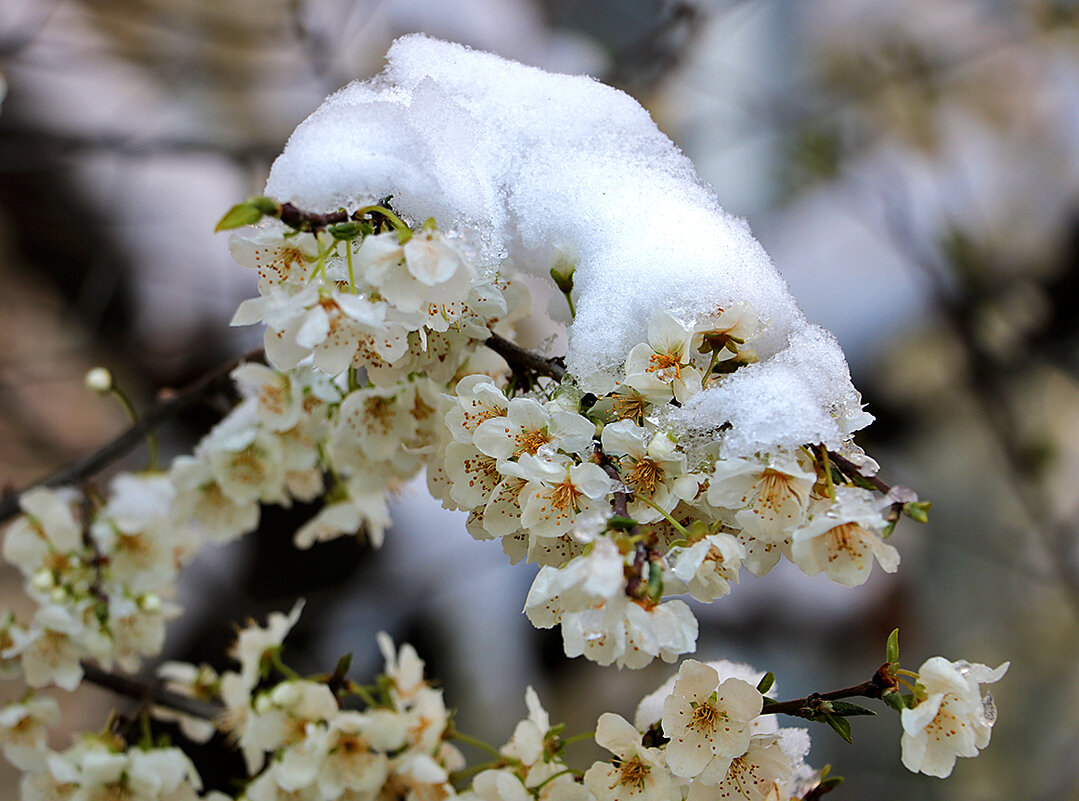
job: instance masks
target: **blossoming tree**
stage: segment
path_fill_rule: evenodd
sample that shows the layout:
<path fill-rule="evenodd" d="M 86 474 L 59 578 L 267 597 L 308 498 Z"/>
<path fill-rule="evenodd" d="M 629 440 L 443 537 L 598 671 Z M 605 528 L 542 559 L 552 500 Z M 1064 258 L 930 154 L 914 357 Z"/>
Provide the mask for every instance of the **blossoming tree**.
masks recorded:
<path fill-rule="evenodd" d="M 869 422 L 834 338 L 805 320 L 746 225 L 724 213 L 685 159 L 632 99 L 587 78 L 552 75 L 424 37 L 406 37 L 391 48 L 383 75 L 339 91 L 295 131 L 262 195 L 235 206 L 223 218 L 237 262 L 258 272 L 259 296 L 242 303 L 232 322 L 265 326 L 264 359 L 245 362 L 231 372 L 243 399 L 195 448 L 166 468 L 116 476 L 104 499 L 52 481 L 18 495 L 19 516 L 4 536 L 3 557 L 21 571 L 38 611 L 26 621 L 7 614 L 0 626 L 0 668 L 33 689 L 54 685 L 73 692 L 85 680 L 141 695 L 143 728 L 109 726 L 61 752 L 49 749 L 46 728 L 58 718 L 56 702 L 32 692 L 0 712 L 0 745 L 24 775 L 24 799 L 191 799 L 202 793 L 198 768 L 181 749 L 153 736 L 153 719 L 174 720 L 196 742 L 224 728 L 244 758 L 236 797 L 252 801 L 469 798 L 496 801 L 615 799 L 815 799 L 835 788 L 839 778 L 807 766 L 808 730 L 779 726 L 779 714 L 825 724 L 849 741 L 852 717 L 871 712 L 848 698 L 879 699 L 899 713 L 903 765 L 942 778 L 988 743 L 995 712 L 980 686 L 1000 680 L 1006 669 L 931 657 L 915 672 L 900 667 L 896 633 L 864 684 L 777 701 L 771 674 L 740 664 L 693 660 L 698 624 L 683 594 L 707 604 L 723 598 L 742 572 L 762 576 L 783 559 L 849 587 L 864 583 L 874 568 L 895 572 L 901 557 L 887 540 L 902 515 L 924 522 L 928 506 L 907 489 L 887 485 L 852 436 Z M 680 661 L 676 676 L 639 704 L 634 721 L 604 713 L 591 735 L 612 757 L 575 767 L 562 726 L 553 725 L 534 691 L 525 691 L 528 715 L 487 765 L 467 767 L 454 742 L 466 742 L 413 648 L 379 636 L 385 671 L 371 686 L 350 679 L 347 658 L 321 676 L 300 676 L 283 659 L 283 644 L 303 605 L 242 630 L 231 654 L 236 670 L 166 662 L 156 684 L 131 675 L 162 649 L 167 622 L 181 612 L 170 596 L 179 572 L 197 551 L 256 531 L 262 506 L 323 499 L 322 511 L 295 532 L 296 548 L 359 533 L 378 548 L 390 523 L 387 495 L 421 472 L 443 506 L 464 511 L 473 538 L 499 541 L 508 558 L 540 565 L 523 611 L 537 628 L 559 627 L 567 655 L 625 668 Z M 556 290 L 547 315 L 567 337 L 565 356 L 517 345 L 517 322 L 534 314 L 530 290 L 544 281 Z M 107 371 L 93 371 L 87 384 L 101 392 L 116 390 Z"/>

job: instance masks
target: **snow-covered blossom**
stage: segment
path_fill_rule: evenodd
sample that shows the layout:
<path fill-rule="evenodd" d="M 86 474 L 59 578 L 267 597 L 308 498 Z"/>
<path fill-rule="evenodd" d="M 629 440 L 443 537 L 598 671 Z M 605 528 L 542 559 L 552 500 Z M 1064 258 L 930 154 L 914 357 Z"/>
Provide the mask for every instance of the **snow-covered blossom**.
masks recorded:
<path fill-rule="evenodd" d="M 994 683 L 1003 677 L 1010 664 L 1006 662 L 994 669 L 981 664 L 962 661 L 952 662 L 942 657 L 932 657 L 921 665 L 915 695 L 917 706 L 902 711 L 902 762 L 909 770 L 943 778 L 951 774 L 957 757 L 974 757 L 989 743 L 996 710 L 991 694 L 982 695 L 979 685 Z"/>
<path fill-rule="evenodd" d="M 693 328 L 684 324 L 668 312 L 660 309 L 649 323 L 647 343 L 640 343 L 633 347 L 626 359 L 624 384 L 636 390 L 651 403 L 664 403 L 672 398 L 683 403 L 701 389 L 702 374 L 692 363 L 691 345 L 693 337 Z"/>

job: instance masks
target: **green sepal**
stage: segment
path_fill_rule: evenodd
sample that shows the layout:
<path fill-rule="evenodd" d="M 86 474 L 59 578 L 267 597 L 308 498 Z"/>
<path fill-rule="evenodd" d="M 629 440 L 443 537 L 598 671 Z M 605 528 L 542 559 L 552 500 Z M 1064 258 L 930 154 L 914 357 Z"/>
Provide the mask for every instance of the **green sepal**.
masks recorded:
<path fill-rule="evenodd" d="M 399 244 L 402 245 L 406 244 L 413 236 L 413 231 L 406 227 L 396 229 Z"/>
<path fill-rule="evenodd" d="M 852 739 L 851 726 L 848 720 L 844 717 L 832 714 L 822 714 L 813 718 L 813 719 L 827 724 L 848 743 L 852 743 Z"/>
<path fill-rule="evenodd" d="M 818 786 L 821 790 L 821 794 L 829 792 L 833 790 L 845 781 L 844 777 L 840 776 L 831 776 L 821 781 Z"/>
<path fill-rule="evenodd" d="M 607 520 L 607 528 L 620 531 L 629 531 L 638 525 L 638 522 L 632 518 L 619 516 L 615 515 Z"/>
<path fill-rule="evenodd" d="M 904 504 L 902 509 L 903 513 L 916 522 L 923 523 L 928 523 L 928 513 L 932 503 L 931 501 L 912 501 Z"/>
<path fill-rule="evenodd" d="M 894 628 L 888 637 L 886 647 L 886 661 L 893 665 L 898 664 L 899 658 L 899 642 L 898 644 L 899 628 Z"/>
<path fill-rule="evenodd" d="M 349 241 L 361 236 L 363 232 L 360 224 L 353 221 L 335 224 L 328 227 L 327 231 L 337 240 Z"/>
<path fill-rule="evenodd" d="M 566 728 L 566 723 L 560 723 L 552 726 L 548 731 L 544 733 L 544 738 L 556 737 L 560 737 Z"/>
<path fill-rule="evenodd" d="M 886 539 L 890 537 L 894 532 L 897 525 L 898 520 L 892 520 L 887 523 L 886 527 L 882 530 L 882 539 Z"/>
<path fill-rule="evenodd" d="M 886 704 L 897 711 L 901 712 L 909 707 L 905 696 L 895 690 L 884 693 L 881 697 Z"/>
<path fill-rule="evenodd" d="M 770 690 L 774 684 L 775 680 L 775 675 L 771 672 L 766 672 L 758 684 L 756 688 L 762 695 Z M 765 699 L 766 701 L 771 699 Z"/>
<path fill-rule="evenodd" d="M 855 716 L 876 715 L 875 711 L 860 705 L 841 701 L 829 701 L 832 713 L 844 717 Z"/>
<path fill-rule="evenodd" d="M 563 261 L 559 261 L 556 265 L 550 268 L 549 273 L 559 291 L 565 294 L 572 292 L 574 285 L 574 278 L 575 268 L 573 265 Z"/>
<path fill-rule="evenodd" d="M 659 568 L 655 562 L 650 562 L 648 568 L 648 578 L 646 588 L 648 597 L 658 600 L 662 597 L 663 591 L 663 571 Z"/>
<path fill-rule="evenodd" d="M 254 224 L 260 221 L 265 214 L 262 210 L 251 201 L 248 201 L 232 206 L 219 221 L 215 227 L 215 232 L 234 229 Z"/>

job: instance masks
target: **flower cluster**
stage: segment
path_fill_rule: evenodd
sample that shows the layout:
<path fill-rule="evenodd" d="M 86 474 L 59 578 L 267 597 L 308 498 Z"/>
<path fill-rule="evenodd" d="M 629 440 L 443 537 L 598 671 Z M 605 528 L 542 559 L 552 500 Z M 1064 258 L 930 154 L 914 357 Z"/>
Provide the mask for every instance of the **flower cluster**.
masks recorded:
<path fill-rule="evenodd" d="M 3 620 L 3 660 L 6 675 L 22 675 L 31 688 L 54 684 L 73 691 L 82 679 L 81 659 L 92 659 L 108 667 L 114 663 L 127 670 L 137 670 L 143 657 L 158 654 L 163 646 L 166 621 L 178 615 L 178 607 L 166 599 L 180 567 L 193 555 L 199 538 L 191 529 L 177 523 L 170 514 L 175 495 L 171 485 L 164 476 L 120 474 L 112 483 L 110 499 L 89 518 L 83 511 L 91 505 L 73 490 L 34 489 L 19 497 L 23 515 L 6 531 L 2 556 L 25 576 L 25 590 L 39 605 L 32 619 L 23 626 L 9 612 Z"/>
<path fill-rule="evenodd" d="M 168 598 L 180 568 L 206 543 L 225 543 L 257 529 L 262 505 L 323 500 L 322 508 L 294 534 L 297 548 L 361 532 L 377 548 L 390 524 L 388 496 L 424 469 L 431 494 L 467 516 L 466 529 L 479 540 L 498 539 L 510 559 L 540 565 L 523 610 L 537 628 L 560 626 L 566 654 L 633 669 L 694 651 L 698 624 L 683 594 L 706 604 L 727 595 L 743 570 L 760 577 L 785 557 L 805 572 L 851 586 L 866 582 L 874 566 L 895 572 L 900 556 L 886 540 L 902 512 L 918 519 L 926 510 L 909 491 L 874 480 L 876 465 L 850 438 L 869 416 L 839 405 L 829 413 L 840 440 L 737 449 L 738 419 L 703 432 L 678 423 L 689 404 L 758 367 L 756 347 L 771 325 L 747 301 L 688 318 L 660 309 L 602 393 L 586 393 L 560 362 L 502 347 L 529 303 L 511 264 L 480 268 L 464 238 L 441 232 L 431 220 L 411 227 L 384 206 L 369 206 L 334 225 L 268 226 L 232 239 L 236 259 L 259 272 L 259 296 L 239 307 L 234 323 L 264 322 L 267 364 L 242 364 L 231 374 L 243 400 L 186 455 L 176 458 L 168 470 L 118 475 L 105 498 L 69 490 L 34 489 L 19 498 L 23 514 L 6 533 L 2 555 L 21 571 L 38 609 L 29 623 L 0 619 L 0 672 L 36 686 L 78 687 L 86 660 L 131 671 L 163 648 L 165 622 L 179 611 Z M 600 717 L 595 740 L 616 756 L 581 773 L 566 767 L 563 742 L 531 689 L 525 696 L 529 712 L 492 766 L 461 791 L 463 761 L 441 692 L 428 683 L 415 650 L 380 637 L 386 672 L 373 687 L 361 687 L 338 674 L 303 679 L 280 662 L 281 644 L 299 616 L 300 607 L 243 630 L 233 650 L 237 671 L 167 662 L 158 673 L 173 691 L 226 709 L 219 721 L 245 756 L 249 801 L 464 797 L 484 801 L 738 798 L 777 801 L 796 798 L 820 778 L 803 764 L 809 737 L 800 729 L 779 729 L 758 688 L 762 677 L 747 667 L 685 660 L 675 678 L 641 704 L 634 725 L 612 713 Z M 146 741 L 130 746 L 113 732 L 84 739 L 62 755 L 49 751 L 43 728 L 57 717 L 49 702 L 31 697 L 0 712 L 0 742 L 9 760 L 27 772 L 27 798 L 106 794 L 181 800 L 198 796 L 199 775 L 179 750 Z M 903 706 L 903 764 L 933 775 L 948 775 L 957 756 L 974 756 L 988 741 L 993 716 L 977 685 L 999 679 L 1006 669 L 929 660 Z M 176 720 L 191 739 L 206 740 L 214 731 L 209 722 L 155 708 L 155 718 Z M 562 264 L 557 285 L 572 305 L 573 269 Z"/>

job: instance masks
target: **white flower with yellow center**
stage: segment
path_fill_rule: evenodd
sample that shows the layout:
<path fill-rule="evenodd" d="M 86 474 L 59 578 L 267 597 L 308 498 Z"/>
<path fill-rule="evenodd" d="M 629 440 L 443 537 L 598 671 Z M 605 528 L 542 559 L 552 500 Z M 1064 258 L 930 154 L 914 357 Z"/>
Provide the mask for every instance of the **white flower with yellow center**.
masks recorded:
<path fill-rule="evenodd" d="M 702 780 L 703 776 L 693 780 L 686 801 L 710 801 L 716 798 L 744 799 L 744 801 L 771 801 L 778 798 L 782 801 L 790 797 L 782 791 L 792 777 L 791 761 L 782 746 L 780 737 L 775 734 L 758 734 L 751 737 L 745 753 L 732 759 L 724 776 L 713 784 Z"/>
<path fill-rule="evenodd" d="M 521 476 L 529 481 L 519 497 L 522 507 L 521 526 L 537 537 L 557 537 L 571 530 L 579 516 L 609 510 L 608 494 L 615 490 L 615 484 L 602 468 L 591 462 L 576 464 L 565 458 L 550 460 L 523 454 L 518 462 Z"/>
<path fill-rule="evenodd" d="M 453 402 L 445 416 L 445 424 L 454 441 L 465 444 L 472 444 L 474 432 L 480 424 L 489 419 L 505 416 L 509 405 L 507 398 L 489 375 L 469 375 L 459 381 L 454 390 Z"/>
<path fill-rule="evenodd" d="M 23 514 L 8 529 L 4 539 L 3 556 L 6 561 L 17 566 L 24 575 L 31 576 L 43 566 L 50 568 L 60 567 L 65 555 L 83 549 L 82 530 L 74 515 L 73 508 L 78 499 L 78 493 L 69 488 L 56 490 L 40 487 L 23 492 L 19 499 L 19 504 Z"/>
<path fill-rule="evenodd" d="M 650 430 L 640 426 L 630 420 L 622 420 L 605 426 L 601 435 L 601 442 L 604 452 L 615 459 L 621 479 L 633 495 L 628 507 L 629 516 L 643 523 L 652 522 L 661 518 L 663 512 L 669 512 L 677 505 L 679 498 L 675 491 L 676 482 L 686 472 L 686 458 L 666 432 Z"/>
<path fill-rule="evenodd" d="M 762 713 L 763 697 L 754 686 L 740 679 L 730 678 L 720 684 L 716 669 L 692 659 L 683 662 L 672 692 L 665 701 L 662 721 L 664 734 L 670 739 L 666 749 L 667 764 L 676 775 L 685 778 L 697 778 L 705 784 L 718 784 L 726 775 L 732 759 L 746 753 L 751 736 L 750 722 Z"/>
<path fill-rule="evenodd" d="M 632 348 L 626 359 L 624 384 L 636 390 L 650 403 L 660 404 L 668 402 L 672 397 L 682 403 L 701 390 L 702 374 L 692 363 L 691 343 L 694 329 L 685 325 L 668 312 L 661 310 L 655 316 L 648 327 L 648 342 L 638 344 Z"/>
<path fill-rule="evenodd" d="M 310 266 L 318 257 L 318 242 L 311 233 L 298 233 L 286 238 L 283 230 L 268 228 L 251 232 L 237 232 L 230 237 L 229 248 L 233 259 L 240 265 L 257 270 L 259 275 L 259 291 L 263 294 L 283 286 L 301 284 L 306 281 Z"/>
<path fill-rule="evenodd" d="M 739 525 L 755 538 L 770 542 L 781 542 L 804 521 L 811 491 L 817 477 L 815 472 L 796 458 L 785 454 L 776 454 L 764 459 L 747 459 L 737 458 L 718 460 L 709 481 L 707 496 L 708 503 L 717 508 L 736 510 L 735 517 Z"/>
<path fill-rule="evenodd" d="M 509 402 L 505 416 L 493 417 L 482 422 L 476 427 L 473 437 L 474 444 L 481 452 L 500 460 L 517 459 L 524 454 L 536 455 L 546 445 L 551 450 L 569 453 L 579 453 L 589 446 L 595 433 L 595 425 L 583 416 L 554 407 L 549 410 L 546 406 L 530 398 L 515 398 Z"/>
<path fill-rule="evenodd" d="M 835 582 L 848 586 L 860 585 L 868 579 L 875 558 L 885 572 L 895 572 L 898 568 L 900 557 L 896 549 L 884 542 L 881 533 L 885 526 L 885 521 L 881 513 L 881 503 L 870 491 L 849 487 L 838 487 L 835 502 L 823 501 L 808 523 L 794 532 L 791 558 L 808 576 L 823 572 Z"/>
<path fill-rule="evenodd" d="M 616 755 L 612 762 L 595 762 L 584 775 L 585 784 L 598 801 L 670 801 L 681 797 L 681 791 L 677 780 L 664 765 L 660 749 L 643 746 L 641 733 L 620 716 L 605 712 L 599 719 L 595 736 L 596 743 Z"/>
<path fill-rule="evenodd" d="M 904 709 L 901 714 L 903 733 L 901 742 L 903 763 L 909 770 L 943 778 L 951 775 L 957 757 L 974 757 L 988 745 L 996 714 L 991 695 L 987 693 L 983 699 L 980 684 L 994 683 L 1004 676 L 1009 666 L 1007 662 L 992 670 L 985 665 L 963 661 L 952 662 L 941 657 L 931 657 L 920 667 L 916 693 L 919 703 L 912 709 Z"/>
<path fill-rule="evenodd" d="M 746 551 L 739 539 L 728 533 L 716 533 L 705 537 L 687 547 L 675 547 L 669 551 L 667 557 L 670 567 L 665 586 L 667 593 L 688 592 L 693 598 L 704 603 L 710 602 L 730 592 L 732 582 L 737 582 L 740 567 L 746 556 Z"/>
<path fill-rule="evenodd" d="M 31 695 L 20 702 L 8 704 L 0 712 L 0 746 L 6 759 L 16 767 L 25 771 L 45 770 L 48 752 L 48 727 L 56 726 L 60 720 L 60 709 L 56 701 L 48 696 Z"/>

